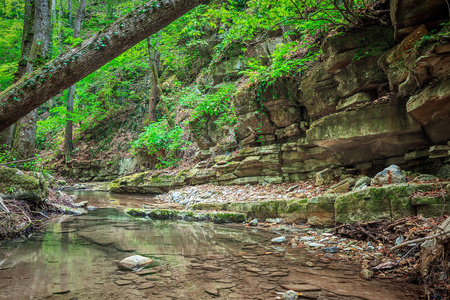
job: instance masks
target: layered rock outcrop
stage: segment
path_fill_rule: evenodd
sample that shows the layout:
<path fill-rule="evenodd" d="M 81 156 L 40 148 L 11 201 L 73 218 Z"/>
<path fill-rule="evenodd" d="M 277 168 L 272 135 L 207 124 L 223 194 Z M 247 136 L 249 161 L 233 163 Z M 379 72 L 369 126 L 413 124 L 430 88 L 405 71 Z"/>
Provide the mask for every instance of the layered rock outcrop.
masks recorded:
<path fill-rule="evenodd" d="M 212 127 L 202 132 L 201 137 L 206 142 L 198 141 L 201 150 L 198 157 L 203 161 L 190 170 L 180 172 L 175 175 L 150 172 L 144 173 L 138 183 L 128 176 L 114 181 L 111 189 L 118 192 L 147 192 L 156 193 L 184 185 L 211 183 L 223 185 L 256 184 L 289 182 L 313 178 L 317 172 L 329 168 L 336 177 L 344 173 L 373 175 L 393 163 L 404 169 L 427 172 L 449 179 L 450 145 L 450 44 L 449 24 L 443 25 L 441 21 L 449 18 L 442 11 L 443 1 L 391 0 L 392 25 L 375 25 L 362 29 L 340 32 L 326 38 L 321 47 L 324 54 L 319 61 L 310 64 L 306 73 L 294 78 L 282 78 L 266 88 L 256 88 L 250 84 L 240 84 L 240 89 L 232 96 L 238 122 L 235 127 L 235 134 L 227 136 L 215 134 Z M 272 37 L 250 49 L 248 54 L 263 59 L 273 52 L 277 43 L 284 43 L 284 38 Z M 227 150 L 242 149 L 232 154 L 217 156 L 212 155 L 219 145 L 228 145 L 218 148 Z M 419 7 L 426 6 L 426 13 Z"/>

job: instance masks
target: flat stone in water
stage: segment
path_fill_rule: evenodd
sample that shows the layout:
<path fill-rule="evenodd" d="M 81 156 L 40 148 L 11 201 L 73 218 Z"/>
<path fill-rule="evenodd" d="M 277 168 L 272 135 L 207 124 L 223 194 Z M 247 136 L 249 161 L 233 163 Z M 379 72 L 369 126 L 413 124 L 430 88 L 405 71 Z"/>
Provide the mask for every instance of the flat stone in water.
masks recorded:
<path fill-rule="evenodd" d="M 287 272 L 273 272 L 275 273 L 271 273 L 270 276 L 275 277 L 283 277 L 288 276 L 289 273 Z"/>
<path fill-rule="evenodd" d="M 150 275 L 153 274 L 160 272 L 160 270 L 154 269 L 144 269 L 135 273 L 136 274 L 140 276 Z"/>
<path fill-rule="evenodd" d="M 159 274 L 162 278 L 163 277 L 167 278 L 172 277 L 172 273 L 170 271 L 166 271 Z"/>
<path fill-rule="evenodd" d="M 133 281 L 129 280 L 116 280 L 115 283 L 116 285 L 121 286 L 129 285 L 133 283 Z"/>
<path fill-rule="evenodd" d="M 286 241 L 286 237 L 285 236 L 282 236 L 274 238 L 270 241 L 273 243 L 282 243 Z"/>
<path fill-rule="evenodd" d="M 212 295 L 217 296 L 219 296 L 219 292 L 216 287 L 211 284 L 206 284 L 205 287 L 205 292 Z"/>
<path fill-rule="evenodd" d="M 206 264 L 201 267 L 203 270 L 210 271 L 219 271 L 223 269 L 220 267 L 215 266 L 211 265 L 208 265 Z"/>
<path fill-rule="evenodd" d="M 246 271 L 254 273 L 258 273 L 262 271 L 261 269 L 253 267 L 249 267 L 245 269 Z"/>
<path fill-rule="evenodd" d="M 151 281 L 149 281 L 145 283 L 139 285 L 137 289 L 140 290 L 142 290 L 149 289 L 154 287 L 155 283 Z"/>
<path fill-rule="evenodd" d="M 262 282 L 264 283 L 261 283 L 258 287 L 262 289 L 268 290 L 272 290 L 276 288 L 277 286 L 273 284 Z"/>
<path fill-rule="evenodd" d="M 298 299 L 298 296 L 296 292 L 292 290 L 289 290 L 283 294 L 282 299 L 285 300 L 294 300 Z"/>

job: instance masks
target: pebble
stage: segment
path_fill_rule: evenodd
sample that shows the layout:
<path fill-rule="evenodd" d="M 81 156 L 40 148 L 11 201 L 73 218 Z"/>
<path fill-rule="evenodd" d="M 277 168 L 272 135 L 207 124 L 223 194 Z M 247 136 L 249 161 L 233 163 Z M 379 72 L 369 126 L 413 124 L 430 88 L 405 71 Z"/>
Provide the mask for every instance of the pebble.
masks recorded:
<path fill-rule="evenodd" d="M 282 243 L 286 241 L 286 237 L 285 236 L 282 236 L 274 238 L 270 241 L 273 243 Z"/>
<path fill-rule="evenodd" d="M 324 247 L 324 252 L 329 253 L 335 253 L 339 252 L 340 248 L 338 247 L 326 247 L 325 249 Z"/>
<path fill-rule="evenodd" d="M 307 243 L 310 247 L 314 247 L 317 248 L 321 247 L 325 247 L 325 245 L 321 243 L 317 243 L 311 242 L 313 243 Z"/>
<path fill-rule="evenodd" d="M 369 280 L 373 278 L 374 274 L 375 273 L 371 270 L 367 269 L 362 269 L 359 273 L 359 275 L 362 279 Z"/>
<path fill-rule="evenodd" d="M 294 290 L 290 290 L 286 292 L 285 292 L 282 297 L 283 300 L 293 300 L 298 299 L 298 295 L 297 292 L 293 291 Z"/>
<path fill-rule="evenodd" d="M 249 226 L 257 226 L 259 222 L 258 219 L 254 218 L 256 219 L 254 219 L 249 222 Z"/>

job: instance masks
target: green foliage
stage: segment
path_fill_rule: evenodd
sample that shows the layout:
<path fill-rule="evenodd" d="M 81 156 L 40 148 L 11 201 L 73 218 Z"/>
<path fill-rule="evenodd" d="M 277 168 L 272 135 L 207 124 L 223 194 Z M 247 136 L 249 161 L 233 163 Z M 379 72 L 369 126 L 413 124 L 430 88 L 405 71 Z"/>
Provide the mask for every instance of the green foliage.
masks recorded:
<path fill-rule="evenodd" d="M 218 119 L 215 121 L 219 126 L 226 125 L 232 125 L 236 123 L 236 117 L 233 103 L 232 102 L 232 96 L 236 90 L 236 85 L 232 84 L 222 84 L 215 93 L 210 93 L 204 94 L 196 98 L 196 104 L 191 114 L 190 121 L 193 122 L 201 122 L 209 117 L 215 117 Z"/>
<path fill-rule="evenodd" d="M 159 161 L 156 167 L 161 168 L 169 167 L 175 165 L 179 160 L 177 157 L 177 152 L 183 150 L 190 143 L 183 139 L 184 131 L 179 125 L 172 128 L 169 127 L 167 120 L 164 119 L 151 124 L 144 128 L 144 130 L 132 144 L 132 148 L 135 151 L 141 149 L 145 149 L 149 155 L 155 155 Z"/>
<path fill-rule="evenodd" d="M 20 58 L 21 44 L 22 36 L 21 38 L 23 24 L 21 20 L 13 19 L 0 19 L 0 33 L 1 31 L 0 40 L 0 91 L 5 89 L 13 83 L 14 78 L 14 74 L 16 71 L 18 66 L 17 64 Z"/>
<path fill-rule="evenodd" d="M 6 145 L 2 145 L 0 148 L 0 164 L 9 163 L 4 166 L 11 168 L 17 168 L 21 170 L 26 171 L 39 172 L 45 175 L 52 174 L 47 168 L 44 163 L 44 159 L 37 154 L 36 153 L 36 157 L 32 160 L 24 162 L 19 162 L 15 157 L 14 153 L 10 152 L 11 151 L 6 150 Z"/>
<path fill-rule="evenodd" d="M 302 57 L 298 58 L 293 55 L 306 45 L 297 42 L 290 42 L 292 43 L 279 44 L 271 57 L 272 63 L 269 65 L 264 65 L 260 59 L 249 59 L 248 64 L 248 68 L 241 73 L 247 75 L 252 83 L 261 82 L 271 86 L 278 78 L 285 76 L 295 76 L 304 72 L 307 68 L 307 63 L 318 59 L 318 57 L 322 54 L 321 50 L 313 51 L 308 51 L 307 54 Z"/>

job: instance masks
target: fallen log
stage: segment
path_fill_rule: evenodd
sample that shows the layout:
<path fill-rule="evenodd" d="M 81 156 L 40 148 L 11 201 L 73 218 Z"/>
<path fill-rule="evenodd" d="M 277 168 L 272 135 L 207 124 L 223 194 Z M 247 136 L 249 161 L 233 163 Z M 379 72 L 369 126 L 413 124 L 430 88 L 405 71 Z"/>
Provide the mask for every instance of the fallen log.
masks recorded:
<path fill-rule="evenodd" d="M 85 77 L 148 37 L 162 29 L 181 16 L 197 6 L 207 1 L 204 0 L 151 0 L 115 22 L 98 33 L 90 39 L 62 54 L 41 68 L 23 77 L 0 94 L 0 132 L 5 129 L 30 112 L 53 97 Z"/>

